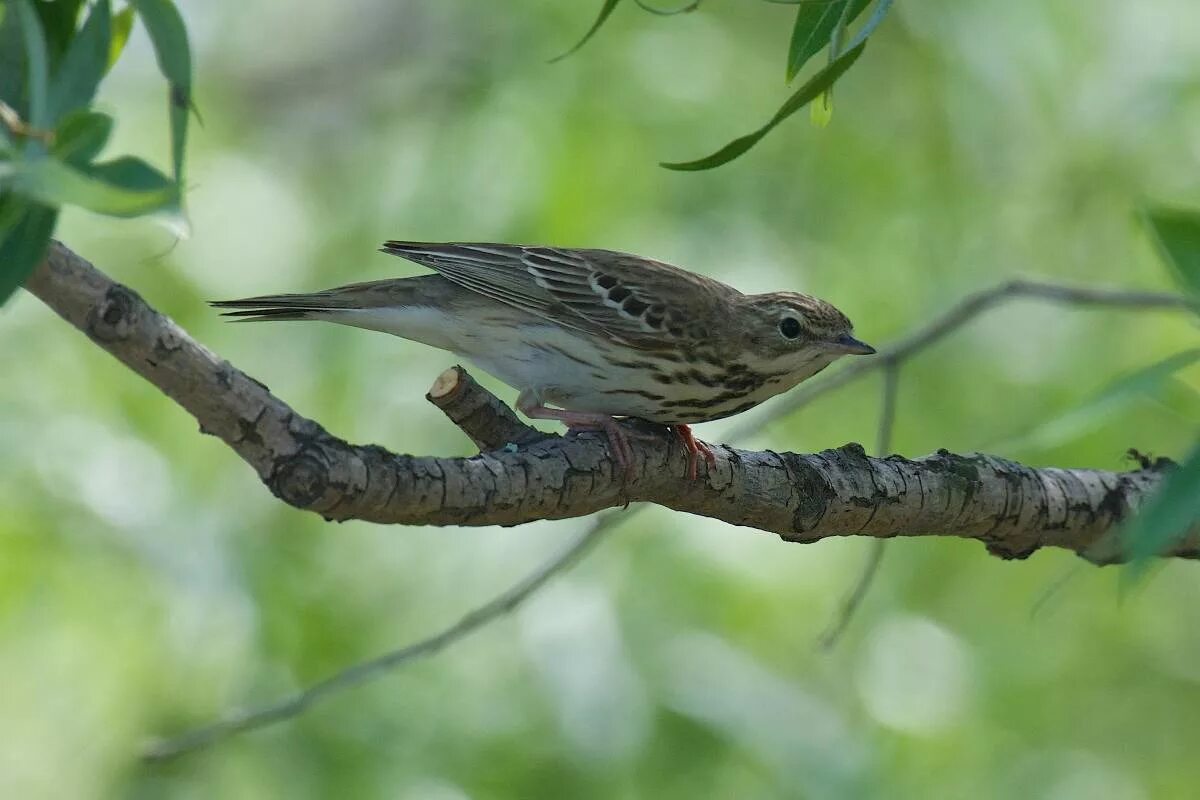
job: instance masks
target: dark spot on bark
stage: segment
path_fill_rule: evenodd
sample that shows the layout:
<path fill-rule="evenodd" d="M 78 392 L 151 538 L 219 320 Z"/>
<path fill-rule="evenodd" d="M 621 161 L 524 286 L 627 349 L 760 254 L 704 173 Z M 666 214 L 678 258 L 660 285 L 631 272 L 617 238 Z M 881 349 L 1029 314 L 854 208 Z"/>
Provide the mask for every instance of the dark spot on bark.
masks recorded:
<path fill-rule="evenodd" d="M 323 496 L 327 488 L 329 479 L 327 466 L 312 448 L 306 447 L 293 455 L 278 458 L 267 481 L 268 487 L 273 494 L 294 507 L 306 509 Z"/>
<path fill-rule="evenodd" d="M 1102 514 L 1106 515 L 1115 522 L 1123 519 L 1127 508 L 1127 502 L 1126 493 L 1120 483 L 1108 489 L 1096 510 Z"/>
<path fill-rule="evenodd" d="M 939 450 L 938 454 L 943 456 L 941 467 L 949 480 L 955 485 L 955 489 L 963 493 L 964 497 L 963 506 L 971 502 L 980 485 L 978 468 L 969 458 L 952 454 L 944 450 Z"/>
<path fill-rule="evenodd" d="M 257 424 L 253 421 L 242 418 L 238 420 L 239 434 L 239 441 L 248 443 L 257 446 L 263 445 L 263 440 L 257 429 Z"/>
<path fill-rule="evenodd" d="M 142 305 L 141 298 L 131 290 L 119 284 L 114 284 L 108 289 L 102 302 L 91 310 L 87 323 L 87 332 L 93 339 L 103 342 L 119 341 L 128 337 L 138 322 L 139 309 Z"/>
<path fill-rule="evenodd" d="M 155 340 L 154 347 L 154 354 L 157 359 L 161 360 L 165 360 L 182 348 L 182 346 L 177 336 L 170 332 L 158 335 Z"/>
<path fill-rule="evenodd" d="M 1025 549 L 1017 550 L 1013 550 L 1013 542 L 997 541 L 992 542 L 985 542 L 987 550 L 990 554 L 1006 560 L 1023 560 L 1028 558 L 1040 548 L 1040 545 L 1035 544 Z"/>
<path fill-rule="evenodd" d="M 835 491 L 822 473 L 812 466 L 800 455 L 793 453 L 784 453 L 778 455 L 789 474 L 790 481 L 799 498 L 792 520 L 792 530 L 801 535 L 794 538 L 804 539 L 802 534 L 816 526 L 825 514 L 830 502 L 835 496 Z"/>
<path fill-rule="evenodd" d="M 216 370 L 215 377 L 218 384 L 225 390 L 232 390 L 232 376 L 234 368 L 228 361 L 222 361 Z"/>

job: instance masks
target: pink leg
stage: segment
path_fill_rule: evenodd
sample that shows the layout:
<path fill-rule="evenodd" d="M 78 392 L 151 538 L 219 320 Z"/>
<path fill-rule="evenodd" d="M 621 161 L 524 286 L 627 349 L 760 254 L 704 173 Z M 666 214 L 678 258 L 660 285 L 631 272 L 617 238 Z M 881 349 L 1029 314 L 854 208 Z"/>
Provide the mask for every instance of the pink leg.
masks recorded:
<path fill-rule="evenodd" d="M 604 430 L 608 438 L 613 458 L 625 473 L 627 477 L 633 477 L 634 473 L 632 448 L 627 434 L 612 416 L 603 414 L 571 411 L 549 408 L 541 404 L 531 392 L 523 392 L 519 395 L 516 406 L 521 412 L 531 419 L 549 419 L 561 421 L 570 428 L 599 429 Z"/>
<path fill-rule="evenodd" d="M 716 461 L 715 455 L 706 443 L 695 438 L 689 426 L 681 424 L 672 426 L 688 453 L 688 479 L 695 480 L 697 476 L 698 457 L 702 455 L 708 464 L 710 468 L 715 467 Z"/>

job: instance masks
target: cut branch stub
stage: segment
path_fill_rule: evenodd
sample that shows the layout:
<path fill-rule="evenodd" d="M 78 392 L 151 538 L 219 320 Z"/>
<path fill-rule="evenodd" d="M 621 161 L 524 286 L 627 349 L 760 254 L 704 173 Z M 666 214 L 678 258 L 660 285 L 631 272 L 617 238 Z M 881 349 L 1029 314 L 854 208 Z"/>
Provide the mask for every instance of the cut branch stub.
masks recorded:
<path fill-rule="evenodd" d="M 512 409 L 479 384 L 460 366 L 456 365 L 439 374 L 425 398 L 443 411 L 450 420 L 468 435 L 480 451 L 498 449 L 510 444 L 520 445 L 555 436 L 539 430 L 521 421 Z"/>

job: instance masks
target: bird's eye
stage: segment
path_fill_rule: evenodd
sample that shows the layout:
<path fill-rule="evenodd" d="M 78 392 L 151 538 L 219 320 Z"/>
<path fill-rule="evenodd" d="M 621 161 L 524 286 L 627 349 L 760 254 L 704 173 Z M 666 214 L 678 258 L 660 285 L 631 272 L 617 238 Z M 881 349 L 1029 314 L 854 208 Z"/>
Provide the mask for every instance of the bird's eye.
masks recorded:
<path fill-rule="evenodd" d="M 799 321 L 793 317 L 785 317 L 779 323 L 779 330 L 782 336 L 788 339 L 795 339 L 799 337 L 801 333 L 801 326 Z"/>

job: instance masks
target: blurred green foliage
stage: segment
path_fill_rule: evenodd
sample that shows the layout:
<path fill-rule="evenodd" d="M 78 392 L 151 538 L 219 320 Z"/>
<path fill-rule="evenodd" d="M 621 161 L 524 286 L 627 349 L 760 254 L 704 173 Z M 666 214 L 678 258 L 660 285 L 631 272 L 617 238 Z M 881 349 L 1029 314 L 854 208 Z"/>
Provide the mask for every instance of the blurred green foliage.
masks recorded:
<path fill-rule="evenodd" d="M 0 237 L 0 303 L 4 302 L 31 272 L 45 253 L 61 206 L 73 205 L 101 214 L 124 217 L 158 214 L 175 230 L 183 230 L 180 190 L 190 97 L 191 63 L 185 26 L 171 0 L 131 0 L 130 5 L 114 16 L 109 0 L 88 5 L 79 0 L 5 0 L 0 5 Z M 102 79 L 118 58 L 131 30 L 133 10 L 138 12 L 148 28 L 169 86 L 174 180 L 138 157 L 125 156 L 105 162 L 94 161 L 113 130 L 113 118 L 89 109 Z"/>
<path fill-rule="evenodd" d="M 1077 560 L 1054 551 L 1007 564 L 971 542 L 917 538 L 893 543 L 877 585 L 836 652 L 813 647 L 869 543 L 850 539 L 805 547 L 658 508 L 641 515 L 515 614 L 434 658 L 319 706 L 303 718 L 164 766 L 146 767 L 135 756 L 144 740 L 280 694 L 450 622 L 542 561 L 583 521 L 476 530 L 331 526 L 273 500 L 243 463 L 175 406 L 26 295 L 0 312 L 0 447 L 0 797 L 881 797 L 1175 798 L 1193 795 L 1200 720 L 1200 632 L 1190 611 L 1200 600 L 1194 564 L 1171 563 L 1118 604 L 1118 570 L 1085 568 L 1034 615 L 1034 604 Z M 222 326 L 202 300 L 325 286 L 416 271 L 373 250 L 386 238 L 483 239 L 619 248 L 667 260 L 754 290 L 797 288 L 835 301 L 877 345 L 920 325 L 968 291 L 1020 273 L 1074 282 L 1170 290 L 1175 286 L 1136 210 L 1146 197 L 1179 208 L 1200 207 L 1200 10 L 1193 1 L 913 0 L 896 5 L 838 91 L 839 113 L 826 129 L 791 120 L 738 160 L 711 172 L 681 174 L 648 167 L 664 153 L 701 151 L 778 101 L 780 61 L 790 34 L 769 4 L 713 4 L 677 17 L 614 13 L 590 46 L 556 65 L 545 64 L 580 27 L 581 3 L 433 1 L 181 2 L 198 67 L 194 93 L 206 123 L 189 135 L 187 204 L 195 235 L 183 243 L 144 220 L 115 221 L 66 207 L 57 235 L 331 431 L 413 453 L 467 454 L 470 443 L 421 398 L 449 356 L 385 336 L 328 326 Z M 1061 436 L 1020 443 L 1020 435 L 1095 398 L 1121 379 L 1197 346 L 1194 320 L 1185 315 L 1067 310 L 1025 303 L 996 310 L 902 369 L 894 447 L 904 454 L 983 447 L 1030 463 L 1124 469 L 1127 448 L 1183 460 L 1200 419 L 1197 364 Z M 116 117 L 105 152 L 171 153 L 161 76 L 150 39 L 134 34 L 91 108 Z M 875 438 L 879 386 L 864 382 L 772 426 L 751 445 L 805 451 Z"/>
<path fill-rule="evenodd" d="M 749 150 L 778 125 L 803 107 L 820 98 L 823 102 L 814 109 L 813 120 L 826 125 L 832 113 L 831 99 L 833 85 L 860 56 L 868 39 L 892 5 L 891 0 L 768 0 L 771 4 L 796 6 L 791 41 L 788 48 L 786 77 L 790 83 L 810 59 L 823 50 L 828 51 L 828 62 L 789 97 L 768 122 L 749 134 L 737 138 L 708 156 L 685 162 L 660 162 L 661 166 L 672 170 L 689 171 L 707 170 L 726 164 Z M 555 63 L 575 53 L 599 31 L 619 5 L 620 0 L 603 0 L 597 17 L 582 38 L 567 51 L 550 60 Z M 672 16 L 697 10 L 701 6 L 698 0 L 669 11 L 660 10 L 639 0 L 636 4 L 646 11 L 661 16 Z M 849 44 L 845 46 L 847 28 L 872 4 L 875 10 Z"/>

